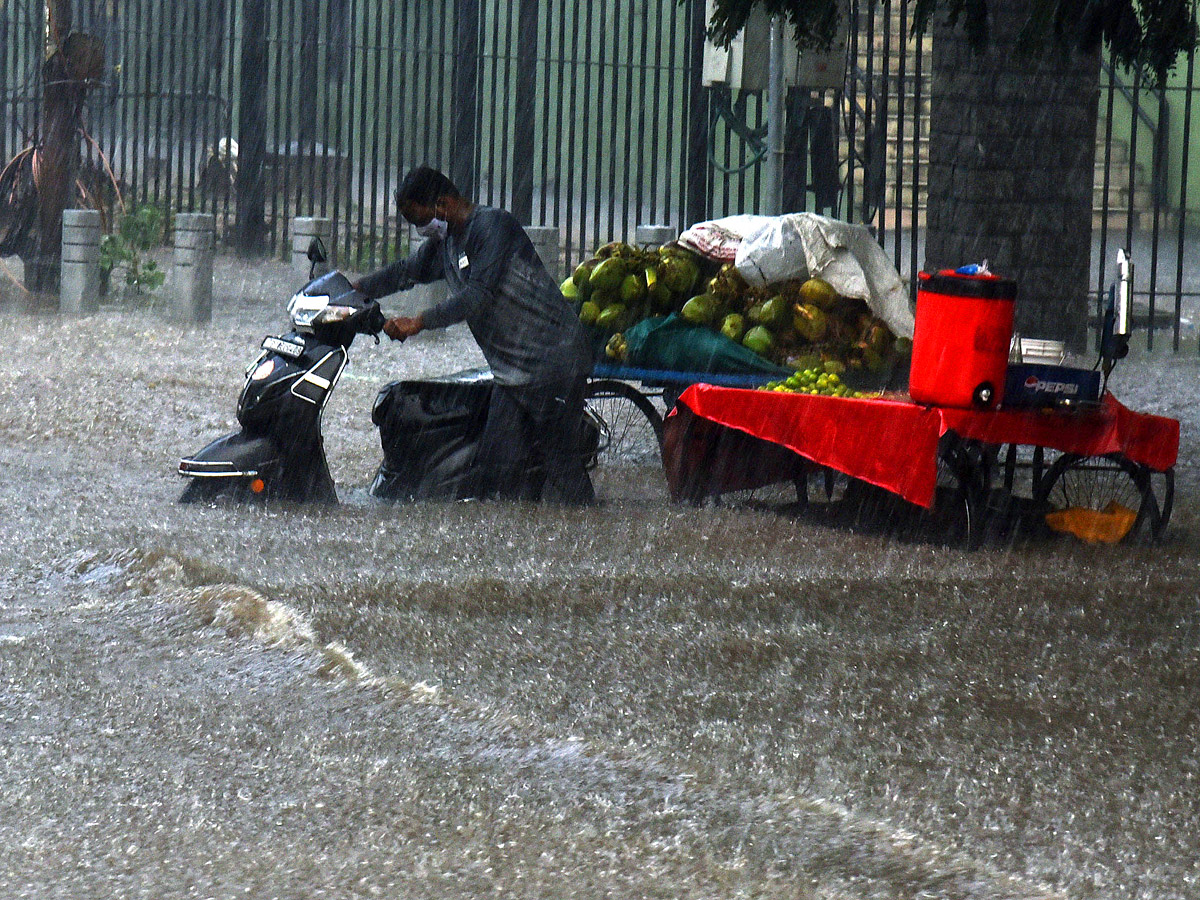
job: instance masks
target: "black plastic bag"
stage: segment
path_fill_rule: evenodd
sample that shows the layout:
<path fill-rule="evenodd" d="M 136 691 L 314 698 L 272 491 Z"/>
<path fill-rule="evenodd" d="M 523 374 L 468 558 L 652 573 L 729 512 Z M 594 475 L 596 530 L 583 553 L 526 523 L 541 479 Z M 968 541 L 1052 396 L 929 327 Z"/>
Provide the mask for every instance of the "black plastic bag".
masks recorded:
<path fill-rule="evenodd" d="M 441 499 L 458 499 L 467 495 L 466 478 L 474 460 L 476 447 L 486 422 L 492 387 L 490 373 L 475 371 L 435 380 L 393 382 L 380 391 L 371 417 L 379 430 L 384 457 L 370 490 L 371 496 L 392 501 Z"/>

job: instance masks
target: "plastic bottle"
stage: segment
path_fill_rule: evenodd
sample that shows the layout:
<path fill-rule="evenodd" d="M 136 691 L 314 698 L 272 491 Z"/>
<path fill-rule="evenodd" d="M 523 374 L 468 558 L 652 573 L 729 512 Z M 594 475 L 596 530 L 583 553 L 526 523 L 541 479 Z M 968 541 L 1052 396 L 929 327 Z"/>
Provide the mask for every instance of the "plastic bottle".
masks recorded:
<path fill-rule="evenodd" d="M 988 262 L 985 258 L 982 263 L 965 265 L 955 269 L 955 274 L 964 275 L 987 275 L 991 274 L 988 266 Z"/>

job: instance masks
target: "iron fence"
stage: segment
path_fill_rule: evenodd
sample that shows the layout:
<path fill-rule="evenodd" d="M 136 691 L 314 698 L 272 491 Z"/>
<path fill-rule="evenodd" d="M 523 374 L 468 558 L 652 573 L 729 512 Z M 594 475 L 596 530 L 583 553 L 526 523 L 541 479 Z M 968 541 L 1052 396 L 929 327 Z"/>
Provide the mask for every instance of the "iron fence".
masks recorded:
<path fill-rule="evenodd" d="M 99 37 L 106 50 L 106 76 L 88 97 L 84 179 L 101 185 L 111 174 L 125 202 L 216 213 L 225 239 L 283 254 L 292 215 L 332 218 L 341 264 L 363 271 L 402 251 L 410 233 L 397 227 L 390 199 L 400 172 L 422 161 L 442 167 L 479 201 L 512 209 L 527 224 L 558 227 L 567 267 L 612 238 L 631 239 L 639 223 L 683 228 L 698 220 L 764 209 L 763 144 L 766 104 L 763 93 L 703 85 L 704 4 L 667 0 L 118 0 L 74 0 L 75 27 Z M 784 209 L 813 210 L 869 224 L 909 282 L 922 265 L 930 42 L 912 40 L 909 0 L 878 4 L 851 4 L 844 80 L 838 88 L 788 90 Z M 1149 345 L 1167 335 L 1176 351 L 1195 336 L 1200 276 L 1190 265 L 1189 187 L 1195 55 L 1159 93 L 1106 68 L 1098 98 L 1102 123 L 1098 137 L 1093 274 L 1097 299 L 1111 276 L 1105 262 L 1120 244 L 1142 259 L 1139 297 Z M 0 160 L 35 142 L 41 99 L 40 66 L 45 46 L 44 4 L 38 0 L 11 0 L 0 7 Z"/>

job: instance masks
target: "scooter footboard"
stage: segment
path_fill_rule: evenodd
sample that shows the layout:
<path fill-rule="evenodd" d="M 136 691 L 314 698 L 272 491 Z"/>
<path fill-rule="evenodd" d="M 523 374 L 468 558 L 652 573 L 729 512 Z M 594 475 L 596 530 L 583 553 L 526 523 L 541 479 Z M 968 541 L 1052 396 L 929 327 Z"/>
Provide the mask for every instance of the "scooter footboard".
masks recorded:
<path fill-rule="evenodd" d="M 241 431 L 218 438 L 193 455 L 180 460 L 178 470 L 180 475 L 201 478 L 250 478 L 258 476 L 277 466 L 281 458 L 280 450 L 273 441 L 263 436 L 253 436 Z"/>

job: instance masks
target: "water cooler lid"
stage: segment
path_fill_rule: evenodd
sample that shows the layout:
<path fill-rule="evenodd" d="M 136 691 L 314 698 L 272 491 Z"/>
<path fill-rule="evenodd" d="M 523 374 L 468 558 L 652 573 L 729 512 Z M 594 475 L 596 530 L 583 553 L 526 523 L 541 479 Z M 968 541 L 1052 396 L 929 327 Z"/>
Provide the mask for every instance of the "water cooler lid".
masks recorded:
<path fill-rule="evenodd" d="M 990 274 L 982 275 L 968 275 L 960 274 L 951 269 L 945 269 L 935 273 L 919 272 L 919 290 L 925 292 L 976 299 L 1014 300 L 1017 294 L 1017 281 Z"/>

